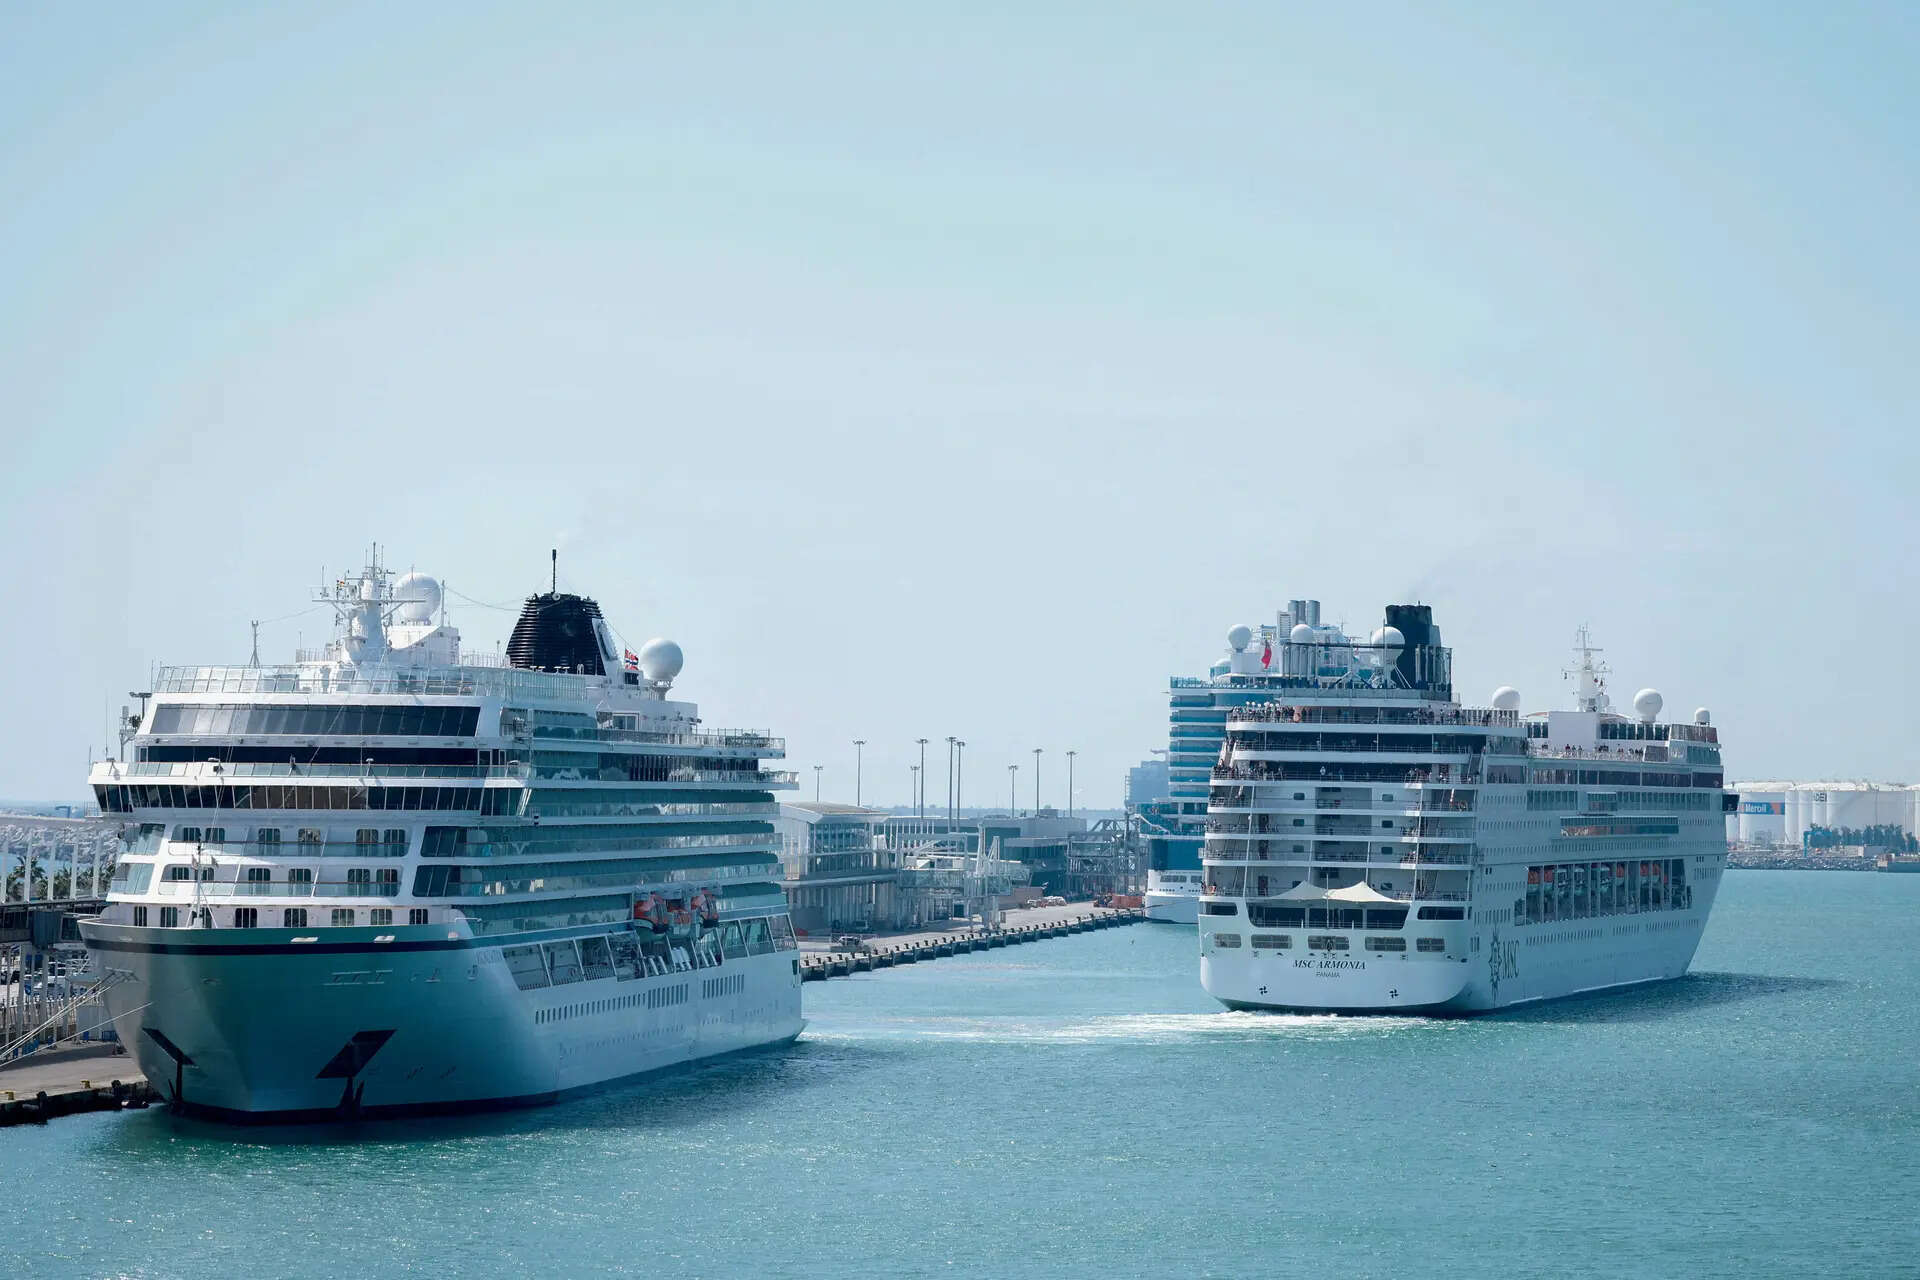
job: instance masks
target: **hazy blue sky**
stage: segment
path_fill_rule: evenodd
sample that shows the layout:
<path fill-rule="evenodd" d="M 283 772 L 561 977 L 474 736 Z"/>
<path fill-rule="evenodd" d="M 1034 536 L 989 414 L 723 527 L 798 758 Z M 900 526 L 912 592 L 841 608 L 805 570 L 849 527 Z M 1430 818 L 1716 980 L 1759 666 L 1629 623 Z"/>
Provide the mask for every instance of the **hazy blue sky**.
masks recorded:
<path fill-rule="evenodd" d="M 829 797 L 852 798 L 852 738 L 867 738 L 867 798 L 905 801 L 912 737 L 966 737 L 972 799 L 1004 798 L 1007 763 L 1047 747 L 1049 801 L 1065 802 L 1059 753 L 1077 747 L 1083 805 L 1117 804 L 1122 769 L 1164 743 L 1164 677 L 1205 669 L 1229 628 L 1306 594 L 1366 628 L 1389 599 L 1433 603 L 1469 702 L 1513 682 L 1531 708 L 1559 704 L 1570 633 L 1590 620 L 1625 693 L 1651 682 L 1675 709 L 1714 708 L 1734 775 L 1920 777 L 1915 409 L 1920 11 L 1909 5 L 1303 6 L 1006 5 L 8 6 L 0 16 L 0 796 L 76 796 L 103 716 L 159 662 L 244 661 L 248 619 L 288 615 L 373 539 L 479 600 L 511 601 L 540 585 L 557 539 L 565 584 L 595 594 L 628 640 L 675 636 L 709 723 L 784 731 L 796 768 L 825 763 Z M 264 629 L 270 659 L 324 634 L 317 612 Z M 459 607 L 453 621 L 490 650 L 511 617 Z"/>

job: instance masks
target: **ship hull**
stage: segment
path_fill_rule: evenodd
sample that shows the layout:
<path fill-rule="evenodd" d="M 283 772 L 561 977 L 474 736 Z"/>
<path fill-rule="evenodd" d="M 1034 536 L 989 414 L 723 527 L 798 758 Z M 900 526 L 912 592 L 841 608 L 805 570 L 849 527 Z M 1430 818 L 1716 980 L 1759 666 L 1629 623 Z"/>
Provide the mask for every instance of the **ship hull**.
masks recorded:
<path fill-rule="evenodd" d="M 606 977 L 529 990 L 517 986 L 497 947 L 427 929 L 331 930 L 324 944 L 294 944 L 283 938 L 238 944 L 229 930 L 141 929 L 89 920 L 81 929 L 107 980 L 104 998 L 117 1031 L 152 1084 L 182 1112 L 242 1122 L 281 1122 L 490 1109 L 543 1104 L 571 1093 L 695 1061 L 790 1041 L 803 1029 L 795 952 L 742 956 L 716 966 L 632 979 Z"/>
<path fill-rule="evenodd" d="M 1691 906 L 1685 909 L 1527 925 L 1475 929 L 1471 924 L 1431 930 L 1446 941 L 1444 952 L 1300 951 L 1304 938 L 1296 938 L 1291 950 L 1265 950 L 1247 946 L 1221 947 L 1218 931 L 1202 934 L 1201 980 L 1206 991 L 1229 1008 L 1314 1013 L 1451 1015 L 1472 1014 L 1683 977 L 1689 968 L 1710 914 L 1720 877 L 1717 867 L 1696 879 Z"/>
<path fill-rule="evenodd" d="M 1159 893 L 1148 891 L 1143 899 L 1145 917 L 1147 921 L 1192 926 L 1198 922 L 1199 898 L 1197 894 L 1181 894 Z"/>

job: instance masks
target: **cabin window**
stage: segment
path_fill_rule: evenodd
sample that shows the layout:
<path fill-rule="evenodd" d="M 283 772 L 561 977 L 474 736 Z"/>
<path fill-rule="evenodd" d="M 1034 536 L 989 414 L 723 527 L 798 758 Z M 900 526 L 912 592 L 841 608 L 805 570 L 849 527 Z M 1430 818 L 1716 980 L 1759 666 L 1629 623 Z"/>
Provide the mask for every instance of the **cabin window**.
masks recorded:
<path fill-rule="evenodd" d="M 171 928 L 178 927 L 179 919 L 179 908 L 171 906 L 167 906 L 160 909 L 159 918 L 159 926 L 165 928 Z"/>
<path fill-rule="evenodd" d="M 1308 948 L 1312 950 L 1337 951 L 1344 951 L 1349 949 L 1350 945 L 1348 938 L 1336 935 L 1310 935 L 1307 940 Z"/>
<path fill-rule="evenodd" d="M 354 926 L 356 913 L 354 908 L 334 908 L 331 913 L 331 925 L 338 927 Z"/>
<path fill-rule="evenodd" d="M 1251 944 L 1254 949 L 1275 950 L 1283 950 L 1290 949 L 1292 945 L 1291 935 L 1253 934 L 1251 940 Z"/>
<path fill-rule="evenodd" d="M 1365 939 L 1365 948 L 1370 951 L 1379 952 L 1404 952 L 1406 948 L 1405 939 L 1400 937 L 1382 937 L 1370 936 Z"/>
<path fill-rule="evenodd" d="M 305 908 L 294 907 L 283 909 L 283 928 L 303 928 L 307 926 L 307 912 Z"/>
<path fill-rule="evenodd" d="M 132 924 L 137 927 L 145 927 L 148 923 L 148 908 L 143 905 L 137 905 L 132 908 Z"/>
<path fill-rule="evenodd" d="M 247 907 L 234 909 L 234 927 L 244 929 L 258 928 L 258 912 L 256 908 Z"/>
<path fill-rule="evenodd" d="M 1422 937 L 1417 940 L 1416 949 L 1421 952 L 1442 952 L 1445 948 L 1444 939 L 1435 937 Z"/>
<path fill-rule="evenodd" d="M 391 908 L 376 908 L 369 911 L 369 924 L 377 926 L 392 924 L 393 912 Z"/>
<path fill-rule="evenodd" d="M 424 925 L 428 923 L 428 911 L 424 908 L 414 908 L 409 910 L 409 925 Z"/>

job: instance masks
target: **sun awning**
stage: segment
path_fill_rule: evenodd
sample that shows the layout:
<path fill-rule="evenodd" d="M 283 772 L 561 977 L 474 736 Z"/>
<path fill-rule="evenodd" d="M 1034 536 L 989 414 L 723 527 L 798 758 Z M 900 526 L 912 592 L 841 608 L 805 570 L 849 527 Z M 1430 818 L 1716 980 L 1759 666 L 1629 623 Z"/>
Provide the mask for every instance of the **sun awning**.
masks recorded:
<path fill-rule="evenodd" d="M 1306 882 L 1303 882 L 1278 895 L 1279 899 L 1300 900 L 1321 900 L 1330 896 L 1327 890 Z"/>
<path fill-rule="evenodd" d="M 1375 903 L 1393 903 L 1399 900 L 1380 892 L 1364 881 L 1353 885 L 1328 891 L 1323 895 L 1329 899 L 1350 902 Z"/>

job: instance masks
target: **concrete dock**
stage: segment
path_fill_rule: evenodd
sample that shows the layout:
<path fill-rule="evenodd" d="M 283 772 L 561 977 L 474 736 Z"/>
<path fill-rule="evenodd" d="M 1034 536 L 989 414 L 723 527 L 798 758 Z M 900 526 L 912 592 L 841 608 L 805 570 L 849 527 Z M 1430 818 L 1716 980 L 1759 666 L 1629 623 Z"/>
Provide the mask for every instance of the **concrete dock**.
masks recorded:
<path fill-rule="evenodd" d="M 40 1051 L 0 1066 L 0 1127 L 25 1123 L 41 1123 L 56 1116 L 89 1111 L 144 1107 L 159 1098 L 147 1083 L 136 1061 L 113 1044 L 95 1043 Z"/>
<path fill-rule="evenodd" d="M 953 955 L 987 950 L 1140 922 L 1146 918 L 1141 910 L 1100 908 L 1084 903 L 1007 910 L 1002 929 L 984 933 L 975 926 L 956 921 L 957 928 L 938 928 L 866 938 L 864 950 L 849 951 L 828 938 L 802 940 L 801 974 L 804 981 L 817 981 Z"/>

